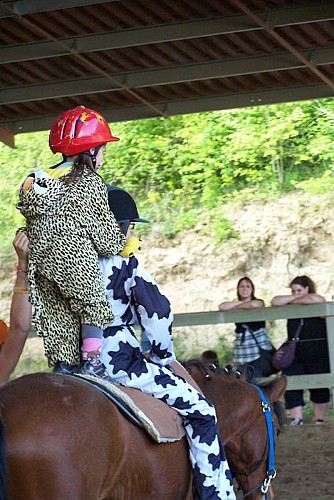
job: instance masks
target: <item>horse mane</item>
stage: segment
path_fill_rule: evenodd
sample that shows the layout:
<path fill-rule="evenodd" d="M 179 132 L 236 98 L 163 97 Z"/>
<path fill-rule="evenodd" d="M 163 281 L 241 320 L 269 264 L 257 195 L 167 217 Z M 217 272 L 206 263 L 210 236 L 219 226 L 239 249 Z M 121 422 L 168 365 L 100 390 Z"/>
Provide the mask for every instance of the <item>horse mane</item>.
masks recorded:
<path fill-rule="evenodd" d="M 219 363 L 211 362 L 213 363 L 206 363 L 202 362 L 199 358 L 192 358 L 185 361 L 181 361 L 181 363 L 187 371 L 191 374 L 191 368 L 195 367 L 201 371 L 207 380 L 211 380 L 210 372 L 217 373 L 221 374 L 227 377 L 227 379 L 233 379 L 234 381 L 239 380 L 245 380 L 243 375 L 239 370 L 234 370 L 232 365 L 226 365 L 224 368 L 219 365 Z"/>
<path fill-rule="evenodd" d="M 210 363 L 204 363 L 198 358 L 192 358 L 185 361 L 181 361 L 181 363 L 191 376 L 191 368 L 194 367 L 201 371 L 204 376 L 207 380 L 212 380 L 210 373 L 215 373 L 223 375 L 226 379 L 225 380 L 233 383 L 246 384 L 251 384 L 255 385 L 253 378 L 254 370 L 247 370 L 243 373 L 234 369 L 232 365 L 227 365 L 223 368 L 218 364 L 212 362 Z M 284 429 L 286 422 L 286 413 L 285 408 L 281 401 L 278 400 L 272 403 L 273 410 L 276 415 L 280 428 Z M 272 382 L 270 381 L 256 385 L 258 385 L 264 388 Z"/>

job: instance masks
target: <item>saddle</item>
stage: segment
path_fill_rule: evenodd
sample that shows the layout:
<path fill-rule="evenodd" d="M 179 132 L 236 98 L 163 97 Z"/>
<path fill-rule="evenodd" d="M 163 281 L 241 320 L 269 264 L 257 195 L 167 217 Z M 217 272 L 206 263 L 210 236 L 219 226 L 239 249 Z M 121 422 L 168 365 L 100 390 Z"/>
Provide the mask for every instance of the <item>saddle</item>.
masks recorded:
<path fill-rule="evenodd" d="M 173 442 L 181 440 L 185 435 L 183 419 L 175 410 L 162 401 L 144 393 L 138 389 L 121 386 L 93 376 L 81 374 L 75 374 L 74 376 L 81 379 L 95 386 L 113 402 L 126 417 L 130 419 L 134 424 L 143 428 L 153 440 L 159 443 Z M 186 380 L 191 385 L 200 393 L 203 393 L 194 380 L 183 367 L 177 361 L 171 364 L 175 374 Z"/>

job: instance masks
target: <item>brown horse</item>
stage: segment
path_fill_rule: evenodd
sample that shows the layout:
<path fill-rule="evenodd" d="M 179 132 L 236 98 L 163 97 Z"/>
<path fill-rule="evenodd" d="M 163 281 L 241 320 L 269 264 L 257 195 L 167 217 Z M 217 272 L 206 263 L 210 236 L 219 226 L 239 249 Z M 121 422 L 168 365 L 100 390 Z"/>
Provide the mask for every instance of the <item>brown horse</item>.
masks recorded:
<path fill-rule="evenodd" d="M 183 500 L 191 498 L 191 471 L 185 438 L 173 443 L 156 444 L 143 430 L 132 423 L 118 410 L 114 404 L 94 387 L 74 377 L 48 373 L 37 373 L 21 377 L 0 388 L 0 407 L 2 419 L 0 428 L 1 450 L 6 449 L 5 457 L 7 464 L 7 496 L 0 490 L 0 498 L 11 500 L 154 500 Z M 267 469 L 267 433 L 259 396 L 255 388 L 243 381 L 219 371 L 210 373 L 212 380 L 206 378 L 206 370 L 198 366 L 192 369 L 193 375 L 207 397 L 212 400 L 217 410 L 220 431 L 230 463 L 244 492 L 262 482 Z M 283 376 L 265 389 L 271 402 L 277 400 L 285 389 L 286 381 Z M 262 497 L 258 489 L 246 498 L 254 500 Z M 0 462 L 0 489 L 5 469 Z"/>
<path fill-rule="evenodd" d="M 236 374 L 231 370 L 219 368 L 216 364 L 206 365 L 192 360 L 184 364 L 207 398 L 214 403 L 217 414 L 219 432 L 223 442 L 230 468 L 238 483 L 240 488 L 248 500 L 255 500 L 266 498 L 261 493 L 260 489 L 265 478 L 268 466 L 268 454 L 269 450 L 268 433 L 259 393 L 255 386 L 246 382 L 244 378 L 236 378 Z M 278 402 L 279 398 L 283 395 L 287 385 L 287 377 L 281 376 L 261 389 L 272 406 L 271 412 L 276 434 L 285 419 L 284 411 Z M 278 410 L 276 415 L 274 409 Z"/>

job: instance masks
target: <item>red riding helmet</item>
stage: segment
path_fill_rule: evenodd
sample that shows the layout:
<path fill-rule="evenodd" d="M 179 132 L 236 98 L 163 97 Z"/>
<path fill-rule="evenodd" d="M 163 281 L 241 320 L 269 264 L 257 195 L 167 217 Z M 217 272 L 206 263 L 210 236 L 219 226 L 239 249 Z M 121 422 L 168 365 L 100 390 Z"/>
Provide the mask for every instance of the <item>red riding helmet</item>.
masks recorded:
<path fill-rule="evenodd" d="M 49 138 L 49 145 L 52 152 L 55 153 L 59 152 L 66 156 L 72 156 L 82 152 L 106 143 L 120 140 L 112 135 L 108 124 L 102 115 L 95 111 L 81 106 L 77 107 L 67 111 L 56 118 L 51 127 Z"/>

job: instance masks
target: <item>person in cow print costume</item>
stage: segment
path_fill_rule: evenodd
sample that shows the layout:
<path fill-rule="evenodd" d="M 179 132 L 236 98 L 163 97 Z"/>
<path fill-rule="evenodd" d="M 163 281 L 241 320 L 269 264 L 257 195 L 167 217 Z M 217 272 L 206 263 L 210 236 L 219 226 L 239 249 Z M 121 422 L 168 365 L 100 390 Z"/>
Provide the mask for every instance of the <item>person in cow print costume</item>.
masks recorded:
<path fill-rule="evenodd" d="M 112 380 L 124 386 L 136 388 L 161 400 L 176 410 L 183 418 L 189 446 L 190 459 L 193 470 L 193 488 L 194 498 L 203 500 L 226 499 L 230 500 L 235 499 L 231 475 L 223 448 L 218 434 L 216 413 L 213 404 L 183 379 L 175 375 L 169 367 L 175 359 L 172 335 L 172 326 L 173 316 L 170 303 L 153 278 L 133 253 L 128 257 L 117 255 L 109 258 L 99 257 L 100 267 L 105 284 L 106 293 L 114 315 L 113 323 L 104 331 L 100 358 Z M 148 221 L 139 218 L 135 202 L 128 192 L 108 185 L 108 194 L 109 206 L 126 237 L 131 237 L 130 231 L 131 223 Z M 138 323 L 150 342 L 151 348 L 147 359 L 142 352 L 133 327 Z"/>

